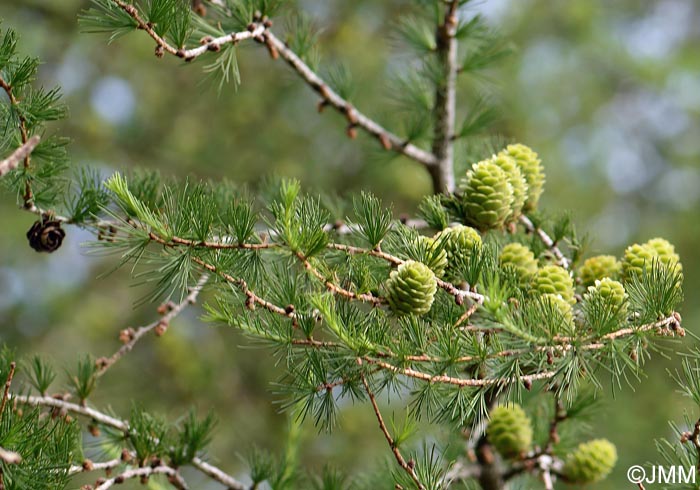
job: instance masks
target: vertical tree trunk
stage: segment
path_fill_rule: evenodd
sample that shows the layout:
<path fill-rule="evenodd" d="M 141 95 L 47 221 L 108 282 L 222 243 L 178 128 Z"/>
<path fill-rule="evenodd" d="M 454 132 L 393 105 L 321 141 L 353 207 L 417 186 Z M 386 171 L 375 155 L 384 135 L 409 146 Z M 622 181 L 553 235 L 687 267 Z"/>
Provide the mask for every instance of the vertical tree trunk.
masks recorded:
<path fill-rule="evenodd" d="M 458 44 L 456 38 L 458 0 L 454 0 L 448 5 L 443 24 L 438 25 L 436 32 L 436 43 L 438 56 L 443 69 L 443 76 L 436 88 L 434 112 L 434 133 L 432 151 L 437 159 L 437 164 L 429 168 L 435 193 L 453 192 L 455 188 L 454 169 L 454 145 L 456 98 L 456 87 Z"/>

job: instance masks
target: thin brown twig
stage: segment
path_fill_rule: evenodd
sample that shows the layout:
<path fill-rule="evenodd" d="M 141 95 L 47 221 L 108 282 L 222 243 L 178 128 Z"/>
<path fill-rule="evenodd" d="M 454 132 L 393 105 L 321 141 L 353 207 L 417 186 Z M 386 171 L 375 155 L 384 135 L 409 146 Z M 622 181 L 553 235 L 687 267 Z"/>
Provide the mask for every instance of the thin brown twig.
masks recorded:
<path fill-rule="evenodd" d="M 540 380 L 550 379 L 557 375 L 557 371 L 545 371 L 537 373 L 509 378 L 461 378 L 444 375 L 433 375 L 410 368 L 402 368 L 386 362 L 378 360 L 366 356 L 362 358 L 368 363 L 379 366 L 389 371 L 412 378 L 418 379 L 432 383 L 440 383 L 460 386 L 483 387 L 487 386 L 506 385 L 517 382 L 530 382 Z"/>
<path fill-rule="evenodd" d="M 17 167 L 23 160 L 29 156 L 36 147 L 40 140 L 40 136 L 34 135 L 25 143 L 24 143 L 19 147 L 10 155 L 6 158 L 0 161 L 0 177 L 2 177 Z"/>
<path fill-rule="evenodd" d="M 145 467 L 128 469 L 116 476 L 105 481 L 95 488 L 95 490 L 106 490 L 116 485 L 121 484 L 128 480 L 136 478 L 146 478 L 150 476 L 160 474 L 167 475 L 171 484 L 179 490 L 186 490 L 189 488 L 177 470 L 169 466 L 163 465 L 153 467 L 149 466 Z"/>
<path fill-rule="evenodd" d="M 568 258 L 566 258 L 552 238 L 543 230 L 541 228 L 535 227 L 531 220 L 523 214 L 519 219 L 529 233 L 535 233 L 554 255 L 560 265 L 566 269 L 570 268 L 570 262 Z"/>
<path fill-rule="evenodd" d="M 291 318 L 296 318 L 295 308 L 289 306 L 285 308 L 276 305 L 256 295 L 248 286 L 247 282 L 242 279 L 234 277 L 229 274 L 219 270 L 213 265 L 207 263 L 197 257 L 192 257 L 192 261 L 198 264 L 207 270 L 218 275 L 228 282 L 238 287 L 246 296 L 246 305 L 250 308 L 254 307 L 256 304 L 264 308 L 273 313 L 279 314 Z"/>
<path fill-rule="evenodd" d="M 106 471 L 108 472 L 125 463 L 124 458 L 120 457 L 108 461 L 100 462 L 94 462 L 86 458 L 81 465 L 74 465 L 69 468 L 68 473 L 70 475 L 81 473 L 96 471 Z"/>
<path fill-rule="evenodd" d="M 388 430 L 388 429 L 384 421 L 374 395 L 364 374 L 365 373 L 361 373 L 361 379 L 369 398 L 380 428 L 396 460 L 401 467 L 412 479 L 420 490 L 425 490 L 426 487 L 422 484 L 415 471 L 415 464 L 412 462 L 410 463 L 406 461 Z M 362 363 L 362 359 L 358 359 L 358 363 Z"/>
<path fill-rule="evenodd" d="M 301 252 L 297 252 L 297 256 L 307 270 L 315 277 L 324 284 L 329 291 L 347 298 L 369 303 L 376 305 L 380 305 L 384 303 L 383 298 L 366 293 L 356 293 L 348 290 L 337 285 L 323 276 L 310 262 Z"/>
<path fill-rule="evenodd" d="M 98 360 L 98 367 L 97 376 L 102 376 L 111 367 L 124 356 L 130 352 L 142 337 L 160 326 L 166 326 L 188 306 L 195 303 L 198 296 L 209 278 L 209 274 L 203 274 L 195 286 L 189 289 L 189 293 L 181 302 L 172 307 L 172 309 L 158 320 L 148 325 L 143 326 L 129 333 L 129 340 L 112 355 L 108 358 L 102 358 Z"/>
<path fill-rule="evenodd" d="M 12 382 L 15 373 L 16 367 L 16 362 L 12 361 L 9 367 L 9 371 L 4 387 L 4 391 L 1 403 L 0 404 L 0 415 L 3 413 L 7 403 Z"/>
<path fill-rule="evenodd" d="M 323 104 L 332 106 L 338 111 L 346 116 L 351 128 L 357 127 L 361 128 L 374 137 L 381 143 L 383 147 L 404 155 L 428 167 L 437 165 L 437 160 L 431 152 L 422 149 L 390 132 L 375 121 L 356 109 L 352 104 L 337 93 L 292 50 L 271 32 L 267 30 L 259 39 L 272 48 L 271 52 L 277 52 L 301 77 L 308 85 L 322 97 Z"/>

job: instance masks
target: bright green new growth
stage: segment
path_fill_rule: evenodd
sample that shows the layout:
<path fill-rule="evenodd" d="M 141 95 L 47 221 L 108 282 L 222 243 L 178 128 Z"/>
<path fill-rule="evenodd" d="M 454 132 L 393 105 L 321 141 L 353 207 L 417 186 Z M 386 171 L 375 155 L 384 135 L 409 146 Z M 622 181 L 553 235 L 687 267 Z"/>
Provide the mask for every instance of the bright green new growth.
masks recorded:
<path fill-rule="evenodd" d="M 448 258 L 447 251 L 443 248 L 440 247 L 440 242 L 434 238 L 421 235 L 418 239 L 420 247 L 425 249 L 425 264 L 434 272 L 437 277 L 441 277 L 443 276 L 448 265 Z"/>
<path fill-rule="evenodd" d="M 620 273 L 622 266 L 615 256 L 609 255 L 601 255 L 587 258 L 579 269 L 579 276 L 584 287 L 593 286 L 596 281 L 605 278 L 617 279 Z"/>
<path fill-rule="evenodd" d="M 527 183 L 528 189 L 527 197 L 523 209 L 524 213 L 536 209 L 536 208 L 543 190 L 545 179 L 544 169 L 539 158 L 537 153 L 530 148 L 522 144 L 513 144 L 506 147 L 501 153 L 509 156 L 514 159 L 521 171 Z"/>
<path fill-rule="evenodd" d="M 464 225 L 456 225 L 445 229 L 435 235 L 434 239 L 438 242 L 442 243 L 447 255 L 448 264 L 445 273 L 446 279 L 456 281 L 461 280 L 459 271 L 461 265 L 466 264 L 471 257 L 474 250 L 481 247 L 482 243 L 481 237 L 475 229 Z"/>
<path fill-rule="evenodd" d="M 573 305 L 576 301 L 574 296 L 575 294 L 573 280 L 569 272 L 565 269 L 557 265 L 550 264 L 538 269 L 533 280 L 533 289 L 540 294 L 550 294 L 561 295 L 562 299 Z"/>
<path fill-rule="evenodd" d="M 484 160 L 473 165 L 461 182 L 462 198 L 467 215 L 463 218 L 478 229 L 485 230 L 502 228 L 511 215 L 514 197 L 513 188 L 505 171 L 491 160 Z"/>
<path fill-rule="evenodd" d="M 502 152 L 493 156 L 490 161 L 497 165 L 505 172 L 512 187 L 513 195 L 513 200 L 511 206 L 511 213 L 508 221 L 516 221 L 521 214 L 526 201 L 528 197 L 528 185 L 521 171 L 514 158 Z"/>
<path fill-rule="evenodd" d="M 507 268 L 512 268 L 518 276 L 521 286 L 527 286 L 537 271 L 538 263 L 532 251 L 527 247 L 519 243 L 511 243 L 503 247 L 499 256 L 499 262 L 502 267 Z"/>
<path fill-rule="evenodd" d="M 386 283 L 387 299 L 392 310 L 398 314 L 409 314 L 422 315 L 430 311 L 437 288 L 437 283 L 434 273 L 424 264 L 414 261 L 406 261 L 395 270 L 391 272 L 390 276 Z"/>
<path fill-rule="evenodd" d="M 580 444 L 575 451 L 568 456 L 563 471 L 564 475 L 573 483 L 585 484 L 598 482 L 605 478 L 611 472 L 617 461 L 617 455 L 616 446 L 606 439 L 597 439 Z"/>
<path fill-rule="evenodd" d="M 515 459 L 528 451 L 531 447 L 533 436 L 532 422 L 520 405 L 516 404 L 510 405 L 502 405 L 495 408 L 490 415 L 490 420 L 487 429 L 487 437 L 489 441 L 502 456 L 508 459 Z"/>
<path fill-rule="evenodd" d="M 606 303 L 613 307 L 622 314 L 625 314 L 627 310 L 627 306 L 628 296 L 622 283 L 609 278 L 604 278 L 600 280 L 597 280 L 593 286 L 589 286 L 585 297 L 589 299 L 594 295 L 598 295 L 606 301 Z"/>

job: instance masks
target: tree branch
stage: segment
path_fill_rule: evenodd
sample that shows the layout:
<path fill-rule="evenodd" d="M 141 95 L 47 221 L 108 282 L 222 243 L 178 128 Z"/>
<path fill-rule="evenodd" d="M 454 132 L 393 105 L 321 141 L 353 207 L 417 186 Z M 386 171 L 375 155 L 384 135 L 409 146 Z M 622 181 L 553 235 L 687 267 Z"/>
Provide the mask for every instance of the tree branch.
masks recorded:
<path fill-rule="evenodd" d="M 280 56 L 295 70 L 304 81 L 322 97 L 324 105 L 330 105 L 346 116 L 351 128 L 359 127 L 377 139 L 385 149 L 395 151 L 428 167 L 436 166 L 438 161 L 432 153 L 420 148 L 390 132 L 378 123 L 353 107 L 351 103 L 337 93 L 291 49 L 268 29 L 272 25 L 268 22 L 256 22 L 249 25 L 248 31 L 233 33 L 217 38 L 208 39 L 199 47 L 188 49 L 179 49 L 171 45 L 163 38 L 141 17 L 137 8 L 121 0 L 111 0 L 137 22 L 139 29 L 144 30 L 157 44 L 156 54 L 161 55 L 165 52 L 189 61 L 209 51 L 218 51 L 222 45 L 229 43 L 235 44 L 245 39 L 254 39 L 266 45 L 273 59 Z"/>
<path fill-rule="evenodd" d="M 158 320 L 150 324 L 129 332 L 127 342 L 116 352 L 110 358 L 102 358 L 97 360 L 98 368 L 97 376 L 101 376 L 113 365 L 132 350 L 136 343 L 145 335 L 151 331 L 160 327 L 167 327 L 172 319 L 178 315 L 189 305 L 195 303 L 198 296 L 209 278 L 209 275 L 205 273 L 201 277 L 196 285 L 189 289 L 189 293 L 180 303 L 176 305 L 167 313 Z"/>
<path fill-rule="evenodd" d="M 369 398 L 380 428 L 397 462 L 416 484 L 420 490 L 426 490 L 426 488 L 419 479 L 414 468 L 415 464 L 411 464 L 405 460 L 387 428 L 380 411 L 374 394 L 371 389 L 364 374 L 361 374 L 361 379 Z M 358 363 L 361 364 L 362 360 L 358 358 Z"/>
<path fill-rule="evenodd" d="M 337 93 L 295 53 L 283 42 L 268 30 L 264 33 L 262 41 L 275 50 L 299 75 L 308 85 L 322 97 L 324 104 L 330 105 L 340 112 L 345 115 L 352 127 L 359 127 L 379 140 L 384 148 L 390 149 L 424 165 L 429 168 L 437 165 L 437 159 L 433 154 L 416 146 L 392 133 L 354 107 Z"/>
<path fill-rule="evenodd" d="M 40 140 L 40 136 L 36 135 L 30 138 L 13 152 L 13 153 L 3 160 L 0 160 L 0 177 L 2 177 L 17 167 L 23 160 L 27 158 L 36 147 Z"/>
<path fill-rule="evenodd" d="M 127 422 L 103 413 L 97 410 L 65 401 L 61 399 L 47 396 L 37 396 L 17 395 L 11 394 L 9 398 L 15 402 L 35 406 L 53 407 L 60 410 L 64 410 L 69 413 L 86 417 L 100 424 L 111 427 L 123 432 L 128 432 L 129 426 Z M 194 467 L 211 478 L 225 485 L 227 489 L 234 490 L 249 490 L 246 486 L 220 469 L 204 461 L 200 457 L 196 457 L 190 462 Z"/>
<path fill-rule="evenodd" d="M 188 488 L 186 484 L 177 470 L 169 466 L 161 465 L 162 466 L 135 468 L 126 470 L 118 475 L 105 481 L 95 488 L 95 490 L 106 490 L 113 487 L 114 485 L 121 484 L 130 479 L 137 478 L 146 478 L 152 475 L 161 474 L 167 475 L 171 484 L 176 488 L 180 490 L 187 490 Z"/>
<path fill-rule="evenodd" d="M 429 168 L 433 182 L 434 194 L 455 192 L 455 183 L 453 166 L 454 162 L 454 142 L 456 107 L 456 84 L 458 64 L 458 43 L 456 37 L 457 26 L 458 22 L 457 15 L 459 0 L 450 0 L 447 6 L 444 22 L 436 27 L 436 45 L 437 53 L 442 70 L 442 78 L 437 84 L 435 94 L 434 119 L 434 131 L 432 147 L 432 152 L 438 162 Z"/>
<path fill-rule="evenodd" d="M 570 266 L 570 262 L 568 258 L 566 258 L 553 240 L 545 231 L 540 228 L 535 227 L 531 220 L 523 214 L 519 219 L 529 233 L 536 233 L 542 242 L 546 245 L 556 258 L 559 264 L 567 270 Z"/>

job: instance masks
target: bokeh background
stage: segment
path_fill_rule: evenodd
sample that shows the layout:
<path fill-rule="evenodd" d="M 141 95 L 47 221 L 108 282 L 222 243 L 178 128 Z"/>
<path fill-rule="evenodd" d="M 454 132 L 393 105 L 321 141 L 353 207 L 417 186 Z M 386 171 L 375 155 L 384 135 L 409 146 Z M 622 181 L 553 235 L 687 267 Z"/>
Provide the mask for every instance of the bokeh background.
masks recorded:
<path fill-rule="evenodd" d="M 488 92 L 499 105 L 501 118 L 492 131 L 528 144 L 541 154 L 548 176 L 542 207 L 571 212 L 575 222 L 593 240 L 590 252 L 620 255 L 627 243 L 662 235 L 676 244 L 684 265 L 686 300 L 681 310 L 687 330 L 700 333 L 699 273 L 700 213 L 700 4 L 695 0 L 566 0 L 475 0 L 469 13 L 482 13 L 514 46 L 516 51 L 480 80 L 461 80 L 463 93 Z M 330 111 L 317 115 L 314 95 L 280 62 L 272 62 L 263 48 L 248 45 L 240 49 L 241 88 L 226 87 L 220 92 L 203 82 L 202 65 L 186 66 L 174 59 L 155 59 L 151 41 L 136 33 L 108 45 L 104 37 L 79 33 L 76 16 L 88 0 L 0 0 L 0 18 L 22 34 L 22 51 L 41 58 L 40 83 L 62 86 L 71 115 L 59 128 L 72 139 L 70 150 L 74 164 L 96 166 L 106 172 L 138 166 L 159 169 L 162 173 L 254 183 L 269 175 L 298 177 L 306 188 L 336 196 L 368 188 L 394 204 L 396 212 L 412 213 L 420 197 L 430 191 L 430 183 L 422 167 L 402 159 L 377 159 L 376 141 L 346 139 L 342 118 Z M 133 399 L 175 420 L 193 403 L 202 413 L 212 409 L 220 420 L 211 454 L 225 469 L 244 478 L 245 466 L 241 459 L 254 445 L 280 451 L 286 442 L 287 418 L 279 412 L 272 384 L 280 374 L 269 353 L 254 346 L 231 329 L 201 323 L 198 308 L 190 308 L 161 339 L 148 338 L 103 378 L 92 402 L 126 416 Z M 92 236 L 71 228 L 65 245 L 53 255 L 38 255 L 28 247 L 24 235 L 34 218 L 16 209 L 14 196 L 5 194 L 0 201 L 0 337 L 24 355 L 38 353 L 51 357 L 59 369 L 75 366 L 78 354 L 108 355 L 118 347 L 118 330 L 150 322 L 155 317 L 155 305 L 132 307 L 143 291 L 131 287 L 126 270 L 101 278 L 114 264 L 114 260 L 87 256 L 81 245 Z M 387 80 L 403 61 L 391 36 L 391 26 L 409 2 L 397 0 L 298 0 L 298 5 L 321 29 L 321 53 L 326 63 L 345 62 L 354 75 L 356 105 L 379 118 L 386 116 Z M 606 391 L 605 415 L 592 422 L 591 434 L 608 436 L 618 446 L 620 461 L 611 479 L 595 488 L 622 488 L 627 466 L 659 460 L 653 439 L 671 435 L 667 420 L 680 420 L 687 406 L 665 371 L 680 365 L 674 351 L 691 345 L 689 338 L 665 358 L 655 356 L 648 365 L 647 376 L 631 387 Z M 301 436 L 301 459 L 311 469 L 330 464 L 351 472 L 389 456 L 369 407 L 345 404 L 337 431 L 330 437 L 305 424 Z M 193 488 L 219 488 L 194 478 Z"/>

